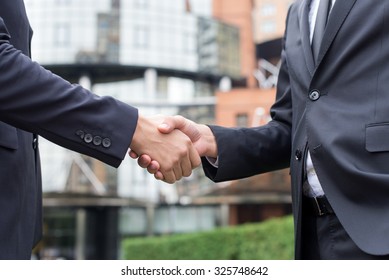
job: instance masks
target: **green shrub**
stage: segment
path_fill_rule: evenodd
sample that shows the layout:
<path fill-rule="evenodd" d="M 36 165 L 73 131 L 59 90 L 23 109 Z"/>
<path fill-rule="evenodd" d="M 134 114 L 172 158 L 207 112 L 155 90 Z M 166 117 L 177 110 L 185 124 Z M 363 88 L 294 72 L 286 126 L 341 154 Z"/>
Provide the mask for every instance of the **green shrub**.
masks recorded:
<path fill-rule="evenodd" d="M 293 228 L 293 223 L 291 215 L 283 218 L 272 219 L 258 224 L 249 224 L 231 227 L 221 228 L 204 232 L 157 237 L 143 238 L 128 238 L 123 241 L 123 258 L 131 260 L 236 260 L 254 260 L 259 259 L 274 260 L 292 259 L 294 251 Z"/>

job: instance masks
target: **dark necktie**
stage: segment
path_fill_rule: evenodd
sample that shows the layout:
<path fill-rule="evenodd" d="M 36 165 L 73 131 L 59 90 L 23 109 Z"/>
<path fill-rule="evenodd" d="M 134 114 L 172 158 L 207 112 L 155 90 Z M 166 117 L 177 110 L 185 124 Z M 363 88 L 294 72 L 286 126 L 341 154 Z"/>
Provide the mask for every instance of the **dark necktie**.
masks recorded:
<path fill-rule="evenodd" d="M 313 35 L 312 44 L 311 46 L 315 63 L 317 62 L 318 55 L 320 48 L 321 43 L 324 33 L 330 9 L 331 1 L 332 0 L 320 0 L 320 4 L 319 4 L 317 16 Z"/>

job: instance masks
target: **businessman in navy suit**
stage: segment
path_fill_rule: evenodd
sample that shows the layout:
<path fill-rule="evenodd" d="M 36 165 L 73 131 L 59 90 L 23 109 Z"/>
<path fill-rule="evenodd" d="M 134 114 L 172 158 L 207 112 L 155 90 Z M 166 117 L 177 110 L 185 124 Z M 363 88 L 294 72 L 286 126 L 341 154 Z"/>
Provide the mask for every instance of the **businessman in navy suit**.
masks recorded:
<path fill-rule="evenodd" d="M 66 148 L 91 156 L 115 167 L 119 166 L 129 148 L 140 153 L 151 153 L 164 165 L 163 172 L 168 178 L 165 182 L 172 182 L 184 176 L 189 176 L 192 169 L 200 164 L 200 159 L 189 138 L 180 132 L 169 138 L 157 131 L 155 119 L 139 116 L 137 109 L 109 97 L 99 97 L 77 85 L 73 85 L 43 68 L 29 58 L 32 33 L 22 0 L 0 0 L 0 259 L 29 259 L 33 247 L 41 237 L 42 225 L 42 211 L 41 184 L 37 134 L 41 135 L 51 141 Z"/>
<path fill-rule="evenodd" d="M 297 259 L 387 259 L 389 255 L 389 54 L 389 1 L 341 0 L 297 0 L 289 9 L 281 59 L 282 63 L 277 88 L 276 102 L 271 109 L 272 120 L 266 125 L 254 128 L 228 128 L 199 125 L 179 117 L 169 118 L 165 121 L 171 128 L 161 127 L 167 132 L 177 128 L 192 136 L 201 155 L 209 158 L 203 158 L 203 167 L 207 176 L 216 182 L 242 178 L 277 169 L 290 167 L 292 186 L 292 202 L 295 225 L 295 253 Z M 149 169 L 159 179 L 164 177 L 158 173 L 158 161 L 151 162 L 151 158 L 143 155 L 139 160 L 140 165 Z M 323 25 L 323 29 L 315 28 Z"/>

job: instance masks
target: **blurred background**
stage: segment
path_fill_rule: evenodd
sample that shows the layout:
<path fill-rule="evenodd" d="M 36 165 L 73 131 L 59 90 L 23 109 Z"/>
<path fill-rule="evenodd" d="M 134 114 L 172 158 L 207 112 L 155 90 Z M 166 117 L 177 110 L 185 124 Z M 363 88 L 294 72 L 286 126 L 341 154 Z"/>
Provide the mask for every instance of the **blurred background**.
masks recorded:
<path fill-rule="evenodd" d="M 274 100 L 286 14 L 292 0 L 56 0 L 24 0 L 33 31 L 32 58 L 48 69 L 73 83 L 78 83 L 100 95 L 110 95 L 138 108 L 142 114 L 179 114 L 201 123 L 245 127 L 262 125 L 269 120 L 269 109 Z M 44 199 L 44 238 L 34 251 L 34 258 L 47 259 L 120 259 L 122 255 L 121 241 L 127 238 L 171 235 L 212 230 L 217 228 L 261 221 L 291 214 L 290 186 L 288 170 L 283 170 L 234 181 L 215 184 L 206 178 L 200 167 L 190 177 L 172 185 L 157 181 L 128 157 L 117 170 L 91 158 L 67 150 L 41 139 L 40 144 L 43 175 Z"/>

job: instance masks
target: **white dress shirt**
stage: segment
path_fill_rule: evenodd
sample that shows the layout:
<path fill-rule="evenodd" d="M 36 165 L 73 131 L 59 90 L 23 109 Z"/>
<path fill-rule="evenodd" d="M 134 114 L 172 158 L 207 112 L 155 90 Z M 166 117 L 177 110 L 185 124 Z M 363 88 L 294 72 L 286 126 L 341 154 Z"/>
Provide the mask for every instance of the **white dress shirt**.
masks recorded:
<path fill-rule="evenodd" d="M 312 197 L 323 196 L 324 192 L 316 174 L 311 158 L 309 151 L 306 160 L 306 164 L 307 184 L 304 184 L 303 189 L 305 195 Z M 312 0 L 310 6 L 309 14 L 310 36 L 311 43 L 312 43 L 313 33 L 315 26 L 316 19 L 318 11 L 320 0 Z M 331 7 L 332 8 L 336 0 L 332 0 Z"/>

